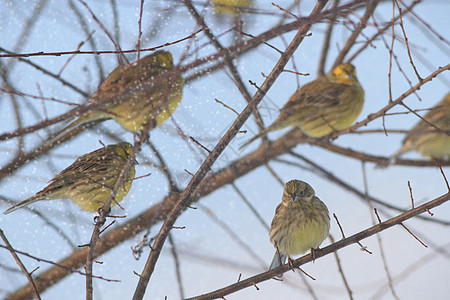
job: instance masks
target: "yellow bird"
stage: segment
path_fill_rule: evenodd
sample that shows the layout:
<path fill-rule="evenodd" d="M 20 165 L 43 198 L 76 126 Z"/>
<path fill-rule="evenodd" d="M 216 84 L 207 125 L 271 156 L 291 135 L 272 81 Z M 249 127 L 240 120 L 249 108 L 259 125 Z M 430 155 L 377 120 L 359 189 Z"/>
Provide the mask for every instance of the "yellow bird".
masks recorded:
<path fill-rule="evenodd" d="M 132 150 L 132 145 L 127 142 L 122 142 L 117 144 L 109 145 L 81 156 L 71 165 L 62 171 L 50 180 L 50 184 L 35 195 L 7 209 L 3 214 L 8 214 L 22 207 L 41 200 L 65 199 L 70 199 L 84 210 L 91 212 L 95 212 L 104 205 L 111 195 L 113 187 L 117 181 L 122 170 L 125 165 Z M 136 161 L 134 161 L 116 195 L 111 207 L 115 205 L 123 199 L 130 190 L 135 173 L 135 167 Z"/>
<path fill-rule="evenodd" d="M 255 140 L 271 131 L 279 130 L 291 126 L 298 126 L 307 136 L 319 138 L 330 134 L 335 131 L 342 130 L 351 126 L 361 112 L 364 104 L 364 91 L 359 82 L 356 76 L 356 70 L 354 66 L 350 64 L 341 64 L 326 75 L 306 84 L 296 91 L 280 111 L 280 115 L 272 124 L 245 143 L 241 148 L 246 146 Z"/>
<path fill-rule="evenodd" d="M 218 15 L 230 15 L 236 17 L 237 17 L 241 14 L 242 10 L 243 9 L 250 8 L 252 5 L 253 0 L 212 0 L 213 4 L 214 10 Z"/>
<path fill-rule="evenodd" d="M 123 65 L 116 68 L 112 72 L 100 86 L 89 101 L 92 103 L 102 103 L 106 101 L 111 100 L 107 103 L 85 113 L 58 133 L 57 135 L 69 129 L 81 124 L 96 120 L 104 120 L 113 119 L 128 131 L 133 132 L 142 131 L 147 124 L 151 124 L 150 129 L 157 127 L 170 117 L 181 101 L 184 81 L 181 75 L 178 75 L 173 78 L 164 77 L 164 74 L 174 69 L 173 60 L 170 52 L 161 50 L 142 58 L 138 61 L 128 65 Z"/>
<path fill-rule="evenodd" d="M 415 150 L 425 157 L 430 158 L 444 159 L 450 157 L 450 93 L 448 93 L 438 104 L 425 114 L 424 119 L 428 122 L 421 121 L 411 129 L 404 140 L 401 148 L 392 156 L 391 161 L 395 161 L 401 154 Z"/>
<path fill-rule="evenodd" d="M 280 266 L 285 263 L 287 256 L 302 254 L 311 249 L 312 255 L 314 250 L 318 248 L 327 236 L 330 228 L 330 219 L 328 210 L 325 204 L 315 195 L 315 191 L 308 183 L 298 180 L 291 180 L 285 184 L 281 203 L 277 206 L 275 214 L 271 224 L 270 234 L 270 240 L 277 250 L 269 269 L 271 270 Z"/>

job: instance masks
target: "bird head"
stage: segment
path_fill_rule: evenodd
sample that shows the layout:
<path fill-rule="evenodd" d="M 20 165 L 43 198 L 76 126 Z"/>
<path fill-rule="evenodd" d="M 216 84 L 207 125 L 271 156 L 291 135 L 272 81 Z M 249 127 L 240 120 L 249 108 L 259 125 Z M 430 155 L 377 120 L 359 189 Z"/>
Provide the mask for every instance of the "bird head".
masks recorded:
<path fill-rule="evenodd" d="M 313 198 L 315 196 L 315 192 L 313 188 L 307 183 L 303 181 L 297 180 L 291 180 L 285 184 L 283 196 L 283 202 L 287 205 L 299 205 L 303 202 L 310 202 Z"/>
<path fill-rule="evenodd" d="M 140 60 L 134 63 L 135 64 L 139 67 L 140 66 L 147 69 L 164 69 L 169 70 L 173 69 L 173 59 L 172 55 L 169 51 L 161 50 L 153 53 L 140 59 Z"/>
<path fill-rule="evenodd" d="M 355 67 L 351 64 L 345 63 L 346 64 L 341 64 L 339 65 L 327 75 L 327 76 L 330 81 L 338 83 L 351 85 L 358 81 L 356 75 L 356 71 Z"/>
<path fill-rule="evenodd" d="M 126 161 L 131 153 L 132 151 L 133 146 L 130 143 L 126 142 L 121 142 L 115 145 L 110 145 L 107 147 L 112 147 L 114 152 L 115 153 L 119 156 Z M 134 164 L 138 164 L 139 163 L 135 160 L 134 159 Z"/>

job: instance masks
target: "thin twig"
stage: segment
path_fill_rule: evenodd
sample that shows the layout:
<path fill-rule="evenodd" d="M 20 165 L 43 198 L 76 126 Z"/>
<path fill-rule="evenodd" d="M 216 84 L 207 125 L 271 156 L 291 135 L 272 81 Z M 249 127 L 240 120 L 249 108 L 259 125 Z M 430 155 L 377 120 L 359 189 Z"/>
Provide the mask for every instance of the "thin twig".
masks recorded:
<path fill-rule="evenodd" d="M 172 234 L 169 234 L 168 239 L 171 247 L 171 251 L 173 259 L 174 259 L 175 271 L 177 279 L 179 290 L 180 295 L 180 299 L 184 299 L 185 298 L 184 293 L 183 283 L 181 275 L 180 264 L 179 259 L 176 248 L 174 239 L 173 238 Z"/>
<path fill-rule="evenodd" d="M 87 276 L 87 274 L 76 269 L 60 264 L 53 262 L 53 261 L 41 258 L 31 255 L 28 253 L 14 249 L 12 250 L 17 253 L 23 255 L 39 262 L 44 262 L 48 264 L 52 265 L 61 270 L 67 271 L 68 273 L 72 273 L 79 274 L 85 276 Z M 92 276 L 93 278 L 103 280 L 109 282 L 121 282 L 118 280 L 105 278 L 100 276 Z M 7 249 L 7 247 L 0 244 L 0 248 L 4 248 Z M 39 290 L 39 284 L 40 286 L 39 280 L 37 280 Z M 10 295 L 13 299 L 15 297 L 11 295 Z M 23 297 L 19 297 L 19 299 L 23 299 Z"/>
<path fill-rule="evenodd" d="M 383 266 L 387 279 L 390 290 L 392 295 L 395 299 L 400 300 L 394 288 L 394 284 L 393 282 L 391 273 L 384 250 L 382 238 L 380 234 L 376 234 L 377 242 L 379 247 L 381 259 L 382 260 Z M 364 185 L 364 196 L 370 209 L 370 210 L 374 210 L 376 216 L 378 221 L 378 225 L 382 223 L 381 219 L 378 214 L 377 209 L 373 206 L 369 196 L 369 188 L 368 183 L 369 181 L 367 177 L 366 164 L 362 161 L 362 174 Z M 376 224 L 372 214 L 370 214 L 372 222 L 372 224 Z"/>
<path fill-rule="evenodd" d="M 333 253 L 335 254 L 334 255 L 338 269 L 338 270 L 347 292 L 349 296 L 349 299 L 353 300 L 353 293 L 350 287 L 346 277 L 343 271 L 343 268 L 337 251 Z M 332 244 L 335 242 L 331 234 L 327 235 L 330 239 Z"/>
<path fill-rule="evenodd" d="M 11 254 L 14 258 L 17 264 L 18 264 L 22 271 L 25 275 L 29 283 L 32 287 L 35 295 L 37 299 L 41 299 L 39 292 L 33 279 L 31 275 L 31 273 L 29 273 L 24 265 L 20 259 L 17 255 L 16 251 L 14 250 L 6 237 L 2 229 L 0 229 L 0 236 L 4 242 L 6 247 L 5 248 L 9 250 Z"/>
<path fill-rule="evenodd" d="M 340 52 L 338 56 L 336 58 L 331 69 L 335 69 L 339 64 L 341 64 L 345 57 L 348 53 L 351 48 L 355 43 L 356 39 L 364 28 L 365 28 L 368 21 L 368 20 L 373 13 L 378 4 L 379 0 L 370 0 L 366 1 L 368 2 L 365 13 L 364 14 L 360 21 L 348 39 L 346 44 Z"/>
<path fill-rule="evenodd" d="M 80 24 L 80 26 L 86 36 L 90 36 L 92 34 L 89 29 L 88 23 L 85 19 L 84 15 L 83 15 L 75 4 L 73 0 L 69 0 L 68 3 L 71 10 L 74 13 Z M 102 64 L 99 56 L 97 54 L 94 58 L 95 64 L 97 65 L 98 75 L 101 83 L 104 80 L 105 76 Z M 91 49 L 94 50 L 98 50 L 95 39 L 90 38 L 88 39 Z M 85 95 L 86 98 L 89 95 Z"/>
<path fill-rule="evenodd" d="M 137 55 L 137 60 L 141 59 L 140 58 L 140 50 L 142 34 L 142 20 L 143 12 L 144 0 L 141 0 L 140 2 L 140 6 L 138 24 L 138 37 L 136 45 Z"/>
<path fill-rule="evenodd" d="M 183 3 L 187 7 L 189 11 L 197 21 L 197 22 L 201 27 L 205 28 L 205 33 L 215 47 L 219 51 L 223 51 L 224 48 L 219 41 L 214 35 L 205 22 L 204 18 L 199 14 L 190 0 L 184 0 Z M 244 84 L 242 79 L 233 63 L 232 58 L 229 53 L 225 52 L 224 60 L 232 75 L 234 81 L 247 103 L 251 102 L 252 98 L 250 94 Z M 253 113 L 255 117 L 257 123 L 260 130 L 263 130 L 264 126 L 263 122 L 258 110 L 254 110 Z"/>
<path fill-rule="evenodd" d="M 252 257 L 258 264 L 262 269 L 267 269 L 267 263 L 253 250 L 251 246 L 246 243 L 243 239 L 239 237 L 229 225 L 224 221 L 218 218 L 214 212 L 202 204 L 198 203 L 198 207 L 202 209 L 211 220 L 229 235 L 231 239 L 238 245 L 246 252 L 248 253 L 249 257 Z"/>
<path fill-rule="evenodd" d="M 247 198 L 242 192 L 236 185 L 234 181 L 231 185 L 232 187 L 242 200 L 247 206 L 266 230 L 268 231 L 271 229 L 270 228 L 264 220 L 262 216 L 257 212 L 255 207 L 250 202 Z"/>
<path fill-rule="evenodd" d="M 234 109 L 224 103 L 216 98 L 215 99 L 216 102 L 221 104 L 225 107 L 232 111 L 233 112 L 237 115 L 239 116 L 239 113 Z"/>
<path fill-rule="evenodd" d="M 410 64 L 411 64 L 419 82 L 423 79 L 421 77 L 419 74 L 415 65 L 414 64 L 411 53 L 406 32 L 403 21 L 402 12 L 402 10 L 399 5 L 397 0 L 392 1 L 394 2 L 397 7 L 399 12 L 400 22 L 400 27 L 401 27 L 405 42 L 409 59 L 410 59 Z"/>
<path fill-rule="evenodd" d="M 337 16 L 337 10 L 336 10 L 339 4 L 340 0 L 335 0 L 333 1 L 332 10 L 334 13 L 329 17 L 327 29 L 324 38 L 321 54 L 318 67 L 318 77 L 323 76 L 325 73 L 325 65 L 327 57 L 327 55 L 329 51 L 329 47 L 333 29 L 335 24 L 336 14 Z"/>
<path fill-rule="evenodd" d="M 27 59 L 21 57 L 17 57 L 18 60 L 40 71 L 46 75 L 47 75 L 59 81 L 63 86 L 67 86 L 68 87 L 79 94 L 85 97 L 89 97 L 89 94 L 77 87 L 71 83 L 61 78 L 61 77 L 54 73 L 46 69 Z M 9 51 L 2 47 L 0 47 L 0 51 L 10 54 L 14 54 L 13 52 Z"/>
<path fill-rule="evenodd" d="M 423 246 L 426 248 L 428 248 L 428 246 L 423 242 L 415 235 L 402 223 L 401 222 L 402 227 L 411 235 Z"/>
<path fill-rule="evenodd" d="M 160 163 L 160 168 L 159 168 L 165 175 L 169 183 L 169 187 L 171 191 L 178 191 L 178 188 L 176 183 L 171 173 L 163 156 L 153 143 L 149 140 L 146 143 L 148 144 L 157 158 Z"/>
<path fill-rule="evenodd" d="M 28 9 L 33 11 L 29 15 L 28 19 L 23 23 L 25 23 L 21 32 L 16 36 L 21 37 L 17 41 L 13 48 L 12 52 L 16 53 L 20 51 L 26 43 L 30 36 L 36 23 L 37 23 L 42 13 L 47 5 L 51 1 L 45 0 L 41 0 L 38 2 L 34 2 L 37 4 L 31 10 L 30 6 Z M 16 62 L 15 60 L 10 60 L 6 66 L 8 70 L 12 71 Z"/>
<path fill-rule="evenodd" d="M 340 230 L 342 237 L 342 239 L 345 239 L 345 235 L 342 227 L 335 213 L 333 213 L 333 216 L 336 221 L 337 224 Z"/>
<path fill-rule="evenodd" d="M 414 201 L 412 188 L 409 179 L 408 182 L 408 187 L 410 192 L 411 204 L 411 208 L 414 208 Z"/>
<path fill-rule="evenodd" d="M 200 143 L 200 142 L 195 139 L 194 137 L 190 136 L 190 138 L 193 142 L 199 146 L 204 150 L 209 153 L 211 153 L 211 151 Z"/>
<path fill-rule="evenodd" d="M 439 167 L 441 173 L 446 184 L 447 190 L 450 191 L 450 186 L 445 174 L 442 168 L 442 165 L 437 161 L 439 160 L 434 159 L 434 163 Z"/>

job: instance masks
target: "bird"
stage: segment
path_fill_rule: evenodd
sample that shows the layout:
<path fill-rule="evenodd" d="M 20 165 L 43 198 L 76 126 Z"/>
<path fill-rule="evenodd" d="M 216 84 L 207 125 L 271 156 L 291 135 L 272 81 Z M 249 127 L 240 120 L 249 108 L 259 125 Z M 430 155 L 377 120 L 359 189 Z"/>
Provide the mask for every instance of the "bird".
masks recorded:
<path fill-rule="evenodd" d="M 399 156 L 407 152 L 415 150 L 425 157 L 430 158 L 442 159 L 450 157 L 450 93 L 447 93 L 441 101 L 425 114 L 422 120 L 409 131 L 403 141 L 402 147 L 392 155 L 390 160 L 392 163 L 396 161 Z"/>
<path fill-rule="evenodd" d="M 183 77 L 179 74 L 171 78 L 165 74 L 174 69 L 172 53 L 161 49 L 133 63 L 120 66 L 113 70 L 88 101 L 100 105 L 82 114 L 78 118 L 53 136 L 57 136 L 66 131 L 81 124 L 93 121 L 113 119 L 125 129 L 133 133 L 141 131 L 150 123 L 150 129 L 157 127 L 170 117 L 181 101 L 184 83 Z"/>
<path fill-rule="evenodd" d="M 284 187 L 282 201 L 277 207 L 274 218 L 273 218 L 269 235 L 271 242 L 276 249 L 275 255 L 269 268 L 269 270 L 275 269 L 285 263 L 287 257 L 302 254 L 311 249 L 311 252 L 314 258 L 314 249 L 318 248 L 328 235 L 330 228 L 330 220 L 328 208 L 315 194 L 314 189 L 307 183 L 303 181 L 294 179 L 287 182 Z"/>
<path fill-rule="evenodd" d="M 346 63 L 339 65 L 329 73 L 314 80 L 304 85 L 294 93 L 280 111 L 279 117 L 268 127 L 263 130 L 241 146 L 241 149 L 260 137 L 272 131 L 280 130 L 290 126 L 297 126 L 308 136 L 316 138 L 320 138 L 328 135 L 335 131 L 346 129 L 354 122 L 361 112 L 364 104 L 364 91 L 357 78 L 355 68 L 352 64 Z"/>
<path fill-rule="evenodd" d="M 121 172 L 127 161 L 133 146 L 127 142 L 119 142 L 121 143 L 108 145 L 96 150 L 80 156 L 75 162 L 51 179 L 46 187 L 31 197 L 11 207 L 4 212 L 5 215 L 32 203 L 43 200 L 64 199 L 71 199 L 73 202 L 84 210 L 92 213 L 98 211 L 110 197 L 113 187 L 119 178 Z M 134 160 L 122 184 L 118 190 L 111 207 L 120 202 L 127 194 L 130 190 L 135 173 L 135 165 L 138 161 Z"/>
<path fill-rule="evenodd" d="M 252 5 L 253 0 L 213 0 L 213 5 L 214 11 L 218 16 L 227 15 L 232 16 L 238 19 L 241 13 L 242 9 L 247 9 L 251 7 Z"/>

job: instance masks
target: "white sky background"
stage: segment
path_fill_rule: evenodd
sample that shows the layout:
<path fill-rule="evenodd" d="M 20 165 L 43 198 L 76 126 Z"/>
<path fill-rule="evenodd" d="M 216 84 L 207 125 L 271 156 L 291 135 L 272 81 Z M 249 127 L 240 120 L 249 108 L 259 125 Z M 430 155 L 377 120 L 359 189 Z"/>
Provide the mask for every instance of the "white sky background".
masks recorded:
<path fill-rule="evenodd" d="M 266 231 L 231 187 L 227 186 L 202 199 L 197 210 L 187 210 L 174 225 L 187 228 L 172 231 L 181 261 L 181 270 L 186 296 L 193 296 L 226 286 L 236 281 L 242 272 L 242 279 L 264 271 L 271 261 L 274 251 Z M 430 246 L 425 248 L 399 226 L 383 231 L 380 236 L 396 291 L 401 299 L 444 299 L 450 292 L 450 253 L 437 253 L 436 247 L 450 248 L 449 228 L 413 218 L 405 224 Z M 247 104 L 228 75 L 217 72 L 185 85 L 183 100 L 173 117 L 187 135 L 194 136 L 211 150 L 237 116 L 216 102 L 215 97 L 240 112 Z M 51 160 L 47 157 L 31 162 L 0 183 L 0 197 L 21 201 L 43 188 L 48 180 L 83 154 L 101 147 L 99 140 L 106 144 L 116 143 L 99 131 L 89 131 L 51 151 Z M 416 205 L 444 194 L 447 189 L 438 168 L 393 167 L 378 169 L 372 164 L 366 164 L 369 193 L 373 196 L 406 209 L 410 207 L 408 180 L 413 188 Z M 272 161 L 270 165 L 285 182 L 293 178 L 305 180 L 313 186 L 317 194 L 338 217 L 348 237 L 372 225 L 372 211 L 362 200 L 311 172 Z M 56 262 L 71 253 L 72 249 L 58 234 L 30 211 L 23 209 L 6 216 L 0 214 L 0 226 L 14 248 Z M 72 51 L 86 38 L 66 1 L 49 1 L 20 53 Z M 374 254 L 363 253 L 356 244 L 338 251 L 347 279 L 356 299 L 391 299 L 376 236 L 362 241 Z M 122 281 L 117 283 L 94 280 L 95 299 L 129 299 L 132 295 L 139 279 L 133 272 L 141 273 L 148 251 L 137 262 L 129 249 L 139 243 L 142 233 L 99 258 L 104 265 L 94 265 L 94 274 Z M 198 28 L 180 1 L 145 1 L 143 20 L 143 47 L 153 47 L 185 37 Z M 366 103 L 358 121 L 383 107 L 388 101 L 388 72 L 389 54 L 382 41 L 378 40 L 354 61 L 359 79 L 366 93 Z M 192 151 L 176 132 L 172 122 L 168 122 L 151 132 L 151 140 L 163 154 L 180 187 L 185 187 L 189 179 L 184 169 L 195 173 L 204 157 L 203 150 Z M 415 56 L 415 63 L 423 78 L 449 61 L 450 46 L 436 41 L 435 35 L 407 15 L 404 21 L 412 52 L 426 58 L 428 65 Z M 265 168 L 259 168 L 235 182 L 262 216 L 267 224 L 271 222 L 276 205 L 281 201 L 282 187 Z M 153 174 L 136 181 L 122 204 L 129 219 L 162 199 L 167 193 L 167 181 L 161 172 L 145 164 L 146 158 L 139 157 L 141 164 L 136 167 L 137 175 Z M 92 217 L 68 201 L 60 200 L 47 203 L 37 203 L 31 206 L 51 219 L 78 245 L 88 243 L 92 232 Z M 86 99 L 38 71 L 18 61 L 9 79 L 20 92 L 49 97 L 80 103 Z M 363 191 L 361 162 L 308 145 L 299 145 L 294 150 L 321 165 L 346 182 Z M 348 297 L 332 254 L 302 267 L 317 281 L 306 279 L 320 299 L 341 299 Z M 300 276 L 290 272 L 285 274 L 283 282 L 271 280 L 258 284 L 259 291 L 252 287 L 231 295 L 226 299 L 293 299 L 310 297 Z M 36 1 L 2 1 L 0 5 L 0 46 L 12 50 Z M 278 53 L 266 46 L 259 46 L 236 60 L 236 65 L 251 94 L 256 92 L 249 79 L 261 85 L 264 79 L 260 73 L 269 74 L 279 57 Z M 148 287 L 145 299 L 179 299 L 173 259 L 167 242 Z M 340 136 L 334 143 L 370 154 L 388 156 L 400 147 L 402 134 L 364 134 Z M 316 24 L 293 56 L 299 72 L 312 74 L 298 79 L 302 85 L 316 77 L 325 26 Z M 61 77 L 92 94 L 100 82 L 93 55 L 77 55 L 67 66 Z M 278 116 L 277 111 L 297 88 L 296 74 L 283 73 L 263 101 L 261 113 L 267 126 Z M 138 34 L 139 1 L 118 1 L 121 49 L 134 49 Z M 450 24 L 448 13 L 450 5 L 447 1 L 436 0 L 417 5 L 415 12 L 448 41 Z M 422 103 L 413 94 L 404 102 L 414 108 L 430 108 L 449 91 L 449 74 L 444 73 L 418 91 Z M 244 31 L 256 35 L 274 26 L 282 13 L 267 0 L 254 2 L 260 12 L 247 16 Z M 45 299 L 83 299 L 85 295 L 85 277 L 73 274 L 42 294 Z M 0 248 L 0 298 L 26 283 L 25 275 L 5 270 L 2 266 L 17 268 L 9 252 Z M 244 126 L 248 133 L 237 137 L 212 168 L 217 170 L 259 146 L 259 140 L 241 152 L 236 149 L 258 130 L 252 117 Z M 114 31 L 110 2 L 97 0 L 86 2 L 110 32 Z M 2 94 L 0 105 L 0 134 L 16 128 L 8 95 Z M 82 5 L 74 1 L 89 23 L 99 50 L 111 50 L 113 46 Z M 200 208 L 211 209 L 217 218 L 228 225 L 256 253 L 257 258 L 245 251 Z M 349 35 L 349 30 L 336 25 L 327 62 L 327 70 Z M 57 73 L 70 56 L 37 56 L 29 60 Z M 387 129 L 409 129 L 419 120 L 409 114 L 386 118 Z M 414 86 L 417 82 L 405 48 L 397 40 L 395 50 L 402 67 Z M 394 100 L 410 87 L 394 63 L 392 78 L 392 92 Z M 228 20 L 218 21 L 209 9 L 205 19 L 217 35 L 233 26 Z M 1 141 L 2 165 L 10 160 L 17 148 L 17 140 Z M 392 3 L 379 4 L 375 17 L 380 24 L 392 16 Z M 119 133 L 123 140 L 132 142 L 132 136 L 113 121 L 106 121 L 100 127 Z M 58 115 L 73 107 L 46 101 L 45 106 L 49 117 Z M 100 56 L 106 75 L 117 66 L 116 55 L 104 54 Z M 450 221 L 450 205 L 447 203 L 433 210 L 435 219 Z M 177 63 L 189 42 L 184 42 L 164 48 L 172 52 Z M 43 116 L 43 107 L 39 100 L 18 97 L 20 107 L 31 104 Z M 22 108 L 25 126 L 40 122 L 29 109 Z M 28 269 L 47 269 L 49 265 L 22 257 Z M 32 149 L 40 141 L 38 135 L 30 134 L 26 136 L 26 150 Z M 331 233 L 336 240 L 341 237 L 339 229 L 332 217 Z M 301 16 L 309 15 L 313 1 L 304 1 Z M 161 31 L 154 33 L 148 29 L 155 20 L 161 20 Z M 199 58 L 214 52 L 213 46 L 206 46 L 198 52 Z M 378 118 L 363 129 L 381 129 L 382 121 Z M 280 49 L 285 49 L 285 43 L 280 38 L 268 41 Z M 220 39 L 226 45 L 231 44 L 232 34 L 228 33 Z M 209 42 L 201 33 L 195 47 Z M 276 1 L 278 5 L 287 9 L 291 1 Z M 363 33 L 370 37 L 375 31 L 369 26 Z M 270 140 L 280 136 L 283 132 L 269 133 Z M 174 11 L 165 11 L 169 4 L 179 6 Z M 282 36 L 289 42 L 295 31 Z M 149 148 L 145 145 L 142 150 L 148 159 Z M 151 235 L 157 235 L 157 226 L 152 228 Z M 420 158 L 415 152 L 405 157 Z M 127 222 L 126 218 L 116 220 L 117 224 Z M 9 63 L 11 59 L 0 58 L 2 63 Z M 354 16 L 361 16 L 364 11 L 358 10 Z M 3 211 L 8 203 L 0 202 Z M 327 238 L 321 246 L 331 243 Z M 398 212 L 388 211 L 391 217 Z M 89 50 L 87 43 L 81 50 Z M 291 61 L 286 68 L 293 69 Z M 281 157 L 293 161 L 290 156 Z"/>

